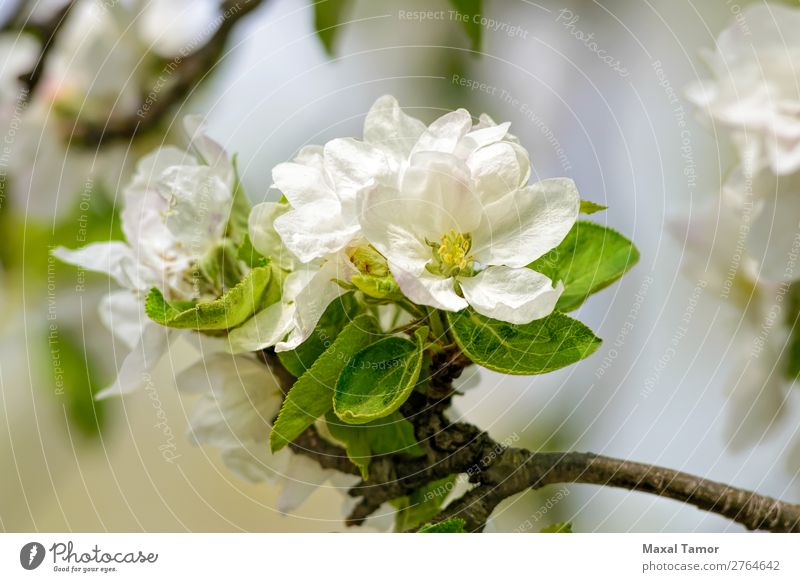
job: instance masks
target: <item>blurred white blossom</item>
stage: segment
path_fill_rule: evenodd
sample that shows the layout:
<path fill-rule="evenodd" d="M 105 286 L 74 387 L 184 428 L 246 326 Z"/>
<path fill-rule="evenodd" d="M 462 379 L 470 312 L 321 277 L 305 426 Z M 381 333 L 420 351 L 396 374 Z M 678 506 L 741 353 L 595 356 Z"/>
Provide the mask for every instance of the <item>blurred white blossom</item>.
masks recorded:
<path fill-rule="evenodd" d="M 687 91 L 689 99 L 716 121 L 728 128 L 743 155 L 757 157 L 760 166 L 769 166 L 776 174 L 788 174 L 800 170 L 800 71 L 800 36 L 796 33 L 800 25 L 800 9 L 783 5 L 759 3 L 744 10 L 741 19 L 722 32 L 717 40 L 717 50 L 705 54 L 714 78 L 693 83 Z"/>
<path fill-rule="evenodd" d="M 112 331 L 130 347 L 131 351 L 120 368 L 116 382 L 99 396 L 130 392 L 142 386 L 147 372 L 153 369 L 165 354 L 169 342 L 178 332 L 161 326 L 147 318 L 143 310 L 143 296 L 155 286 L 170 300 L 187 300 L 213 297 L 204 286 L 197 264 L 223 241 L 233 199 L 234 173 L 231 163 L 221 146 L 204 134 L 204 125 L 198 117 L 189 116 L 185 123 L 195 153 L 190 153 L 171 146 L 162 147 L 142 159 L 134 177 L 123 193 L 122 227 L 126 241 L 93 243 L 77 250 L 70 250 L 60 247 L 53 251 L 53 255 L 66 262 L 111 276 L 124 289 L 107 295 L 101 306 L 102 317 Z"/>
<path fill-rule="evenodd" d="M 252 356 L 234 356 L 218 353 L 204 358 L 179 374 L 176 380 L 181 392 L 201 394 L 190 416 L 190 435 L 197 444 L 213 446 L 221 450 L 223 462 L 238 475 L 251 482 L 267 481 L 282 487 L 277 508 L 282 512 L 289 512 L 297 508 L 317 488 L 326 484 L 342 491 L 358 482 L 357 477 L 322 468 L 316 461 L 294 453 L 288 448 L 272 454 L 268 442 L 273 419 L 277 416 L 283 397 L 280 387 L 267 368 Z"/>

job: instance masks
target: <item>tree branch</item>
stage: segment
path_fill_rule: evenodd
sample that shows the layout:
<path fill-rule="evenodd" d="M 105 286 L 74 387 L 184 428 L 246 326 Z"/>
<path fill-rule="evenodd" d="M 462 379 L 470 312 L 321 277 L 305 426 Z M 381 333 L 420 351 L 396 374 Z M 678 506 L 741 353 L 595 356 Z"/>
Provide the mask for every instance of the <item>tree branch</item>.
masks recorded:
<path fill-rule="evenodd" d="M 800 532 L 800 505 L 789 503 L 675 470 L 587 453 L 569 452 L 561 453 L 532 452 L 522 449 L 506 449 L 495 464 L 481 476 L 479 485 L 444 511 L 438 520 L 456 516 L 464 518 L 470 530 L 480 531 L 488 517 L 501 500 L 531 488 L 537 489 L 550 484 L 577 483 L 617 487 L 633 491 L 653 494 L 690 504 L 700 509 L 723 516 L 752 530 L 764 530 L 776 532 Z"/>
<path fill-rule="evenodd" d="M 374 458 L 369 467 L 369 478 L 351 488 L 349 495 L 362 498 L 347 520 L 347 525 L 360 525 L 385 502 L 412 493 L 428 483 L 456 474 L 467 474 L 474 487 L 439 514 L 434 522 L 457 516 L 465 520 L 468 531 L 482 531 L 490 515 L 502 500 L 527 490 L 562 483 L 576 483 L 615 487 L 656 495 L 690 504 L 702 510 L 725 517 L 750 529 L 777 532 L 800 532 L 800 506 L 671 469 L 587 453 L 571 452 L 536 452 L 505 446 L 471 424 L 449 421 L 445 415 L 452 391 L 443 398 L 442 374 L 450 380 L 458 376 L 457 366 L 464 364 L 464 358 L 457 353 L 434 361 L 432 378 L 433 394 L 413 393 L 401 411 L 414 425 L 417 438 L 425 453 L 423 458 L 411 459 L 400 456 L 383 456 Z M 290 445 L 296 453 L 308 456 L 324 467 L 359 475 L 343 449 L 322 439 L 312 427 Z M 287 392 L 295 380 L 284 371 L 278 377 Z M 265 360 L 272 369 L 282 368 L 277 358 L 265 351 Z"/>

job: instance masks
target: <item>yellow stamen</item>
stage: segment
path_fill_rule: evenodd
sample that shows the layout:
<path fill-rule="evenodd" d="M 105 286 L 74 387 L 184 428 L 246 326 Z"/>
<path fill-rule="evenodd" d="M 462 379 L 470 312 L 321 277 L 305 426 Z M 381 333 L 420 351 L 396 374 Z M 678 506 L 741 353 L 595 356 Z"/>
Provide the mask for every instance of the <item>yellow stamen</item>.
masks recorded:
<path fill-rule="evenodd" d="M 452 229 L 441 237 L 437 253 L 442 265 L 446 270 L 455 269 L 466 269 L 473 259 L 469 253 L 472 244 L 470 235 L 465 235 Z"/>

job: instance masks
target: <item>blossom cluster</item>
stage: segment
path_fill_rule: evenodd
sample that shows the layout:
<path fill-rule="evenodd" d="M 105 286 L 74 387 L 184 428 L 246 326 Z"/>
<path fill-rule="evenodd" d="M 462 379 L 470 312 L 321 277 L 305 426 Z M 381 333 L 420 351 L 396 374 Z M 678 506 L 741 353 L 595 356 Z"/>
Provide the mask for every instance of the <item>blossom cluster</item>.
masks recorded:
<path fill-rule="evenodd" d="M 523 326 L 552 315 L 565 286 L 530 266 L 559 245 L 575 227 L 581 204 L 574 182 L 564 177 L 530 184 L 530 157 L 506 124 L 497 124 L 484 114 L 475 121 L 465 109 L 449 112 L 428 125 L 404 112 L 393 97 L 383 96 L 366 113 L 362 139 L 344 138 L 302 148 L 293 161 L 277 165 L 271 173 L 276 200 L 248 207 L 233 160 L 218 143 L 207 136 L 201 118 L 186 117 L 189 151 L 166 145 L 143 157 L 123 193 L 122 229 L 126 240 L 94 243 L 78 249 L 56 248 L 54 255 L 68 263 L 109 275 L 122 287 L 104 298 L 100 313 L 110 329 L 131 349 L 114 383 L 98 395 L 102 397 L 137 391 L 179 337 L 193 343 L 200 357 L 176 377 L 181 391 L 202 394 L 191 420 L 191 439 L 220 448 L 225 462 L 245 479 L 290 482 L 282 497 L 281 510 L 292 509 L 317 486 L 328 481 L 337 486 L 352 484 L 351 477 L 323 470 L 307 458 L 267 444 L 285 394 L 262 363 L 264 349 L 278 355 L 303 349 L 334 304 L 347 296 L 358 296 L 366 326 L 376 315 L 376 331 L 400 349 L 418 350 L 410 390 L 419 375 L 425 341 L 453 342 L 441 329 L 425 333 L 447 313 L 472 312 L 498 325 Z M 574 348 L 563 363 L 542 362 L 541 372 L 569 364 L 593 351 L 598 341 L 587 329 L 584 352 Z M 417 345 L 391 334 L 404 325 L 418 337 Z M 391 415 L 408 395 L 407 390 L 377 416 Z M 319 432 L 336 442 L 335 428 L 317 422 Z M 367 417 L 335 409 L 338 415 L 357 424 Z M 387 371 L 387 362 L 368 362 L 367 372 Z M 584 332 L 575 321 L 560 333 Z M 391 354 L 391 366 L 406 366 L 406 362 Z"/>

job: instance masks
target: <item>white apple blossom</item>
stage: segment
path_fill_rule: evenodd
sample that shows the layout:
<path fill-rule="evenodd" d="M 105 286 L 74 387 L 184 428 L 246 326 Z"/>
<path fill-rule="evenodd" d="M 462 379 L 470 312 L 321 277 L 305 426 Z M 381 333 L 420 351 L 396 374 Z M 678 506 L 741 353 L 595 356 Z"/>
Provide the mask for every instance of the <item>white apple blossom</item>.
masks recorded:
<path fill-rule="evenodd" d="M 377 100 L 368 113 L 364 122 L 363 141 L 350 138 L 336 139 L 323 146 L 306 146 L 291 163 L 278 164 L 273 171 L 274 186 L 285 195 L 293 209 L 276 220 L 275 227 L 286 245 L 303 262 L 309 262 L 340 250 L 359 237 L 360 230 L 357 202 L 366 190 L 376 183 L 398 188 L 413 155 L 424 152 L 440 152 L 452 154 L 467 165 L 474 180 L 486 188 L 495 188 L 498 195 L 526 183 L 530 174 L 530 166 L 527 153 L 508 132 L 509 123 L 497 125 L 485 114 L 476 125 L 464 108 L 444 115 L 428 126 L 405 113 L 393 97 L 383 96 Z"/>
<path fill-rule="evenodd" d="M 560 281 L 555 287 L 549 278 L 525 266 L 558 245 L 576 222 L 580 201 L 574 183 L 568 179 L 553 179 L 522 187 L 493 179 L 476 179 L 465 163 L 453 154 L 441 152 L 422 152 L 413 155 L 399 187 L 375 186 L 362 199 L 361 225 L 366 239 L 387 258 L 391 271 L 404 294 L 416 303 L 450 311 L 458 311 L 470 305 L 480 314 L 511 323 L 527 323 L 550 314 L 564 288 Z"/>
<path fill-rule="evenodd" d="M 550 180 L 526 187 L 531 171 L 528 154 L 508 132 L 509 123 L 497 125 L 485 114 L 476 125 L 467 111 L 462 109 L 443 115 L 429 126 L 403 112 L 394 97 L 383 96 L 373 105 L 364 122 L 364 140 L 336 139 L 323 146 L 306 146 L 293 162 L 278 165 L 273 171 L 274 186 L 285 195 L 292 208 L 274 219 L 274 227 L 285 245 L 302 263 L 317 264 L 346 283 L 355 267 L 344 257 L 365 238 L 387 258 L 392 272 L 404 294 L 417 303 L 455 312 L 471 304 L 480 314 L 515 323 L 526 323 L 551 313 L 563 287 L 525 266 L 560 243 L 576 220 L 580 201 L 573 182 L 566 179 Z M 316 322 L 329 302 L 342 292 L 326 280 L 327 294 L 314 293 L 316 307 L 306 323 Z M 310 330 L 300 322 L 293 337 L 300 339 Z"/>
<path fill-rule="evenodd" d="M 216 353 L 203 359 L 179 374 L 175 380 L 181 392 L 202 394 L 190 416 L 190 435 L 197 444 L 214 446 L 220 449 L 224 463 L 241 477 L 251 482 L 267 481 L 282 486 L 277 508 L 282 512 L 289 512 L 299 506 L 318 487 L 326 485 L 343 490 L 355 484 L 358 478 L 331 470 L 322 469 L 318 463 L 286 448 L 274 454 L 270 451 L 268 443 L 272 423 L 280 408 L 283 396 L 279 385 L 266 367 L 251 356 Z"/>
<path fill-rule="evenodd" d="M 122 227 L 126 240 L 91 244 L 74 251 L 59 247 L 52 252 L 59 259 L 92 271 L 102 272 L 113 278 L 123 289 L 108 295 L 101 304 L 101 315 L 111 330 L 132 349 L 120 368 L 115 383 L 100 393 L 99 397 L 130 392 L 142 386 L 147 373 L 162 359 L 171 338 L 179 333 L 150 321 L 143 312 L 143 297 L 154 286 L 170 300 L 216 298 L 198 271 L 198 262 L 223 241 L 233 200 L 234 170 L 222 147 L 204 134 L 204 126 L 200 118 L 190 116 L 184 121 L 194 154 L 169 146 L 158 149 L 141 160 L 135 176 L 123 193 Z"/>
<path fill-rule="evenodd" d="M 745 156 L 756 155 L 760 165 L 769 166 L 777 174 L 787 174 L 800 170 L 800 86 L 797 81 L 800 71 L 800 37 L 797 33 L 800 22 L 800 9 L 783 5 L 759 3 L 742 11 L 742 18 L 721 33 L 717 41 L 717 51 L 705 54 L 714 78 L 693 83 L 687 90 L 688 98 L 718 122 L 730 129 L 737 144 Z"/>

